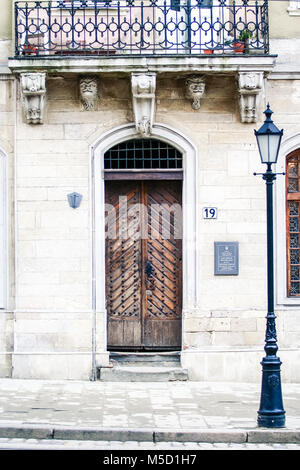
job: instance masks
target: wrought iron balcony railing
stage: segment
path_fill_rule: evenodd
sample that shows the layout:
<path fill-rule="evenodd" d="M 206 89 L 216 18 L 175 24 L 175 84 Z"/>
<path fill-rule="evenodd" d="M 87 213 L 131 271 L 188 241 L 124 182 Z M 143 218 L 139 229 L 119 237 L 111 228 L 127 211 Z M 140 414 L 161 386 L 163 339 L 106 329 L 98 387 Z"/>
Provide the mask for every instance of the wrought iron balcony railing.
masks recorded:
<path fill-rule="evenodd" d="M 33 57 L 88 55 L 167 55 L 232 54 L 238 53 L 255 54 L 267 54 L 269 50 L 268 29 L 268 0 L 255 1 L 250 0 L 77 0 L 59 1 L 19 1 L 15 3 L 15 53 L 17 57 L 28 56 Z"/>

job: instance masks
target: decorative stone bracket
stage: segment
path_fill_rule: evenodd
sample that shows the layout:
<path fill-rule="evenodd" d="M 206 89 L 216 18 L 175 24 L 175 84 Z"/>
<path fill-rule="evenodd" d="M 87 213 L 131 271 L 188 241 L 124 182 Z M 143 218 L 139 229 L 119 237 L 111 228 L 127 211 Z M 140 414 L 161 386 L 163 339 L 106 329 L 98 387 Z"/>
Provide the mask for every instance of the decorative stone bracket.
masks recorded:
<path fill-rule="evenodd" d="M 242 122 L 246 123 L 257 122 L 257 112 L 261 96 L 263 89 L 263 72 L 239 72 L 238 77 L 238 84 L 239 100 L 241 120 Z"/>
<path fill-rule="evenodd" d="M 205 90 L 205 76 L 203 75 L 191 75 L 193 76 L 189 76 L 186 80 L 186 98 L 192 100 L 192 107 L 195 111 L 196 110 L 200 109 L 200 101 L 204 94 Z"/>
<path fill-rule="evenodd" d="M 82 103 L 84 110 L 91 111 L 95 109 L 95 105 L 99 96 L 98 89 L 98 77 L 93 77 L 85 76 L 80 78 L 79 85 L 81 103 Z"/>
<path fill-rule="evenodd" d="M 146 137 L 151 135 L 154 117 L 155 98 L 156 82 L 156 74 L 152 74 L 132 74 L 131 79 L 132 90 L 133 108 L 135 123 L 137 132 Z"/>
<path fill-rule="evenodd" d="M 26 120 L 28 124 L 42 124 L 43 122 L 45 104 L 46 88 L 46 73 L 22 73 L 20 77 L 21 90 L 24 110 Z"/>

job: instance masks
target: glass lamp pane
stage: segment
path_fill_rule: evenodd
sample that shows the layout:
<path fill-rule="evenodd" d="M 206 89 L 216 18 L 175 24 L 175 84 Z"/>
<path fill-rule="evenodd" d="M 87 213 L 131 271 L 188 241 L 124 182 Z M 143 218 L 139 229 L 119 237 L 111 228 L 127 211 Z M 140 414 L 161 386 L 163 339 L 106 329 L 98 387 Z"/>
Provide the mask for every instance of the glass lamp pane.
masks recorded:
<path fill-rule="evenodd" d="M 257 141 L 259 149 L 261 159 L 263 163 L 268 163 L 269 159 L 268 154 L 269 156 L 269 149 L 268 136 L 266 135 L 260 135 L 258 136 L 257 137 Z"/>
<path fill-rule="evenodd" d="M 280 140 L 281 136 L 279 135 L 262 134 L 257 136 L 257 140 L 261 157 L 262 163 L 276 163 L 278 154 Z"/>
<path fill-rule="evenodd" d="M 269 153 L 270 163 L 276 163 L 278 155 L 279 145 L 281 137 L 280 135 L 270 135 L 269 138 Z"/>

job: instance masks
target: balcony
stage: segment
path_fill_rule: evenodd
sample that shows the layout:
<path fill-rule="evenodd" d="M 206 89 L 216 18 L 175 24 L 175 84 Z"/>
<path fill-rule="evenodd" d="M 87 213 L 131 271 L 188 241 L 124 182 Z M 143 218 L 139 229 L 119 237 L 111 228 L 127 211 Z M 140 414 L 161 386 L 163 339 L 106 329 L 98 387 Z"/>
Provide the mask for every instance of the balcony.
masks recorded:
<path fill-rule="evenodd" d="M 155 98 L 156 76 L 170 74 L 177 78 L 195 74 L 201 88 L 206 78 L 213 73 L 230 74 L 237 79 L 242 122 L 255 122 L 257 103 L 263 89 L 263 78 L 274 69 L 276 56 L 269 54 L 268 0 L 99 0 L 17 1 L 15 5 L 15 55 L 9 59 L 9 67 L 13 74 L 20 75 L 23 97 L 28 101 L 38 99 L 46 93 L 46 78 L 54 74 L 103 75 L 131 77 L 134 109 L 139 109 L 139 103 L 146 103 L 151 116 Z M 143 117 L 135 117 L 137 124 L 141 129 Z M 28 122 L 42 122 L 41 118 L 30 118 Z M 143 79 L 147 82 L 147 92 L 143 89 Z M 152 117 L 148 118 L 147 125 L 152 122 Z M 193 101 L 194 110 L 197 103 Z"/>
<path fill-rule="evenodd" d="M 268 30 L 268 0 L 259 1 L 247 0 L 108 0 L 101 1 L 93 0 L 73 0 L 69 1 L 21 1 L 15 3 L 15 57 L 46 58 L 55 57 L 94 56 L 166 56 L 220 55 L 245 54 L 268 54 L 269 49 Z"/>

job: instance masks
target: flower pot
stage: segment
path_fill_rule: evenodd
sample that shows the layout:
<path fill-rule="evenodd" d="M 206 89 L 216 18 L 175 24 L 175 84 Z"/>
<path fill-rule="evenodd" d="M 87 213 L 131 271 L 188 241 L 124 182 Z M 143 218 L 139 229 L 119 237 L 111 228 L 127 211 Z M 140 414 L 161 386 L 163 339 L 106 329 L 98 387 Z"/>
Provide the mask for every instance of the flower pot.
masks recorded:
<path fill-rule="evenodd" d="M 212 49 L 205 49 L 204 52 L 204 54 L 209 55 L 214 53 L 214 50 Z"/>
<path fill-rule="evenodd" d="M 24 44 L 24 53 L 25 55 L 36 54 L 37 52 L 37 47 L 31 44 Z"/>
<path fill-rule="evenodd" d="M 233 42 L 233 44 L 232 45 L 235 53 L 244 53 L 245 45 L 245 43 L 243 42 Z"/>

